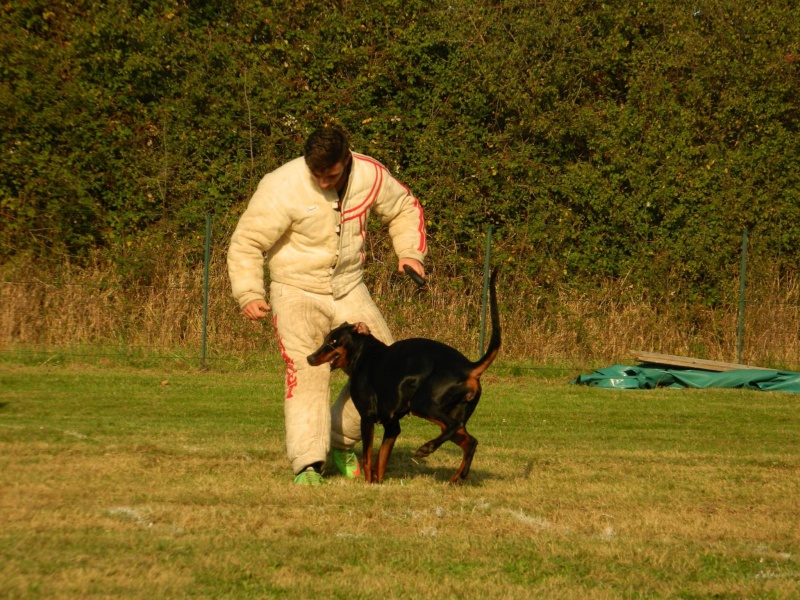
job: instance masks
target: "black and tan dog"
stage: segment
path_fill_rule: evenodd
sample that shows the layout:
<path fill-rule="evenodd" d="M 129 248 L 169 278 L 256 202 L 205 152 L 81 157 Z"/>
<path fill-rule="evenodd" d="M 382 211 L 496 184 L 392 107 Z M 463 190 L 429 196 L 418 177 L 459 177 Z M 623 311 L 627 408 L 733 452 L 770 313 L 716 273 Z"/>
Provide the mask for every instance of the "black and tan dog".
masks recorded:
<path fill-rule="evenodd" d="M 496 270 L 490 281 L 490 304 L 492 333 L 486 353 L 475 363 L 450 346 L 430 339 L 418 338 L 403 340 L 388 346 L 372 336 L 365 324 L 342 324 L 327 335 L 321 347 L 307 358 L 310 365 L 317 366 L 329 363 L 332 369 L 340 368 L 350 376 L 351 396 L 361 418 L 364 470 L 367 483 L 383 481 L 388 460 L 397 437 L 401 432 L 399 420 L 409 413 L 433 422 L 441 428 L 442 434 L 421 446 L 413 456 L 427 457 L 449 439 L 463 449 L 463 460 L 450 483 L 458 483 L 467 477 L 478 441 L 466 431 L 466 425 L 481 396 L 481 376 L 497 356 L 501 343 L 501 337 L 495 285 Z M 374 428 L 377 422 L 384 426 L 384 436 L 378 455 L 377 465 L 373 465 Z"/>

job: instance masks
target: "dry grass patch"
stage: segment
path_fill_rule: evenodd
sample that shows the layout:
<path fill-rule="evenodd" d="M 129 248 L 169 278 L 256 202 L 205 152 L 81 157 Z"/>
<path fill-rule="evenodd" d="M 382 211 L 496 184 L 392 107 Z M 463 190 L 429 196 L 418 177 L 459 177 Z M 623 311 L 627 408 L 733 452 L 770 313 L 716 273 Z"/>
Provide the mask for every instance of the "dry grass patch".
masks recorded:
<path fill-rule="evenodd" d="M 521 364 L 550 365 L 585 368 L 632 361 L 631 350 L 643 350 L 727 361 L 737 360 L 738 281 L 732 281 L 726 298 L 711 306 L 698 300 L 692 305 L 685 300 L 679 275 L 649 290 L 633 289 L 624 278 L 578 289 L 562 283 L 544 286 L 512 272 L 503 272 L 498 287 L 504 333 L 504 355 Z M 36 348 L 74 352 L 76 348 L 104 348 L 107 353 L 160 353 L 198 357 L 202 342 L 203 270 L 191 256 L 167 253 L 135 285 L 102 259 L 80 268 L 66 264 L 56 275 L 40 272 L 33 266 L 4 265 L 0 270 L 0 351 Z M 477 356 L 480 336 L 482 277 L 478 271 L 472 278 L 457 278 L 448 272 L 446 259 L 439 266 L 431 258 L 429 285 L 421 292 L 406 278 L 393 272 L 394 261 L 371 256 L 368 284 L 398 339 L 421 335 L 449 343 L 470 356 Z M 753 365 L 797 370 L 800 351 L 800 287 L 797 277 L 772 272 L 767 269 L 749 279 L 742 362 Z M 242 319 L 230 293 L 223 252 L 215 248 L 210 269 L 207 345 L 209 359 L 236 357 L 242 362 L 252 362 L 252 357 L 277 347 L 270 324 L 253 324 Z"/>

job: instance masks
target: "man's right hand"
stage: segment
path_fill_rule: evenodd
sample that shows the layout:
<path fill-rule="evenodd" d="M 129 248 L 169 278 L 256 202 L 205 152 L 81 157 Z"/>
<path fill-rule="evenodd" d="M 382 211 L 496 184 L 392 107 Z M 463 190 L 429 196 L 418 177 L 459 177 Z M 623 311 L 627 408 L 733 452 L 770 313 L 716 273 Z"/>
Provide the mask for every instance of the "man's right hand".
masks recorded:
<path fill-rule="evenodd" d="M 263 299 L 258 299 L 250 302 L 243 307 L 242 312 L 243 316 L 252 321 L 256 321 L 262 319 L 264 319 L 271 310 L 271 307 Z"/>

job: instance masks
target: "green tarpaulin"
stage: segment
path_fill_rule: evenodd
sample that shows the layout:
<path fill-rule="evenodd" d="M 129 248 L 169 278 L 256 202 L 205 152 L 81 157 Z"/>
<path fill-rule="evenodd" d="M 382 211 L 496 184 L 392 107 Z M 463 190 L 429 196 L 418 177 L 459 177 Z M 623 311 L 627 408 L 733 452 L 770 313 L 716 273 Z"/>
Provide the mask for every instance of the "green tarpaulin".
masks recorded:
<path fill-rule="evenodd" d="M 722 372 L 713 372 L 702 370 L 679 368 L 663 368 L 615 365 L 596 371 L 589 375 L 580 375 L 570 383 L 613 389 L 653 389 L 658 387 L 679 388 L 739 388 L 766 391 L 777 391 L 800 393 L 800 373 L 758 369 L 745 369 Z"/>

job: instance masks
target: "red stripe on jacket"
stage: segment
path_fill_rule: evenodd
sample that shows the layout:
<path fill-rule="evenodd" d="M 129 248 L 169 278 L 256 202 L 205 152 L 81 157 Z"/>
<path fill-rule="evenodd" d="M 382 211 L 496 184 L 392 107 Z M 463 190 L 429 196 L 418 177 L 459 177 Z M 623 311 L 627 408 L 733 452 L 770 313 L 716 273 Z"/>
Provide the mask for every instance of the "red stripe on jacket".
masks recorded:
<path fill-rule="evenodd" d="M 342 217 L 342 222 L 362 216 L 374 203 L 378 193 L 382 184 L 384 173 L 388 173 L 386 167 L 378 161 L 365 155 L 353 153 L 354 158 L 371 164 L 375 167 L 376 175 L 373 185 L 364 201 L 359 205 L 344 211 Z M 411 193 L 410 189 L 397 179 L 393 178 L 407 193 L 413 199 L 413 205 L 417 210 L 419 217 L 418 229 L 420 240 L 418 251 L 423 253 L 426 251 L 427 243 L 424 219 L 424 214 L 421 205 L 416 197 Z M 365 222 L 362 218 L 361 223 L 361 231 L 362 239 L 364 236 Z"/>
<path fill-rule="evenodd" d="M 344 210 L 342 216 L 342 222 L 355 218 L 364 213 L 374 204 L 381 187 L 383 179 L 383 174 L 386 169 L 379 162 L 369 160 L 375 168 L 375 178 L 373 182 L 372 187 L 363 202 L 357 206 Z"/>

